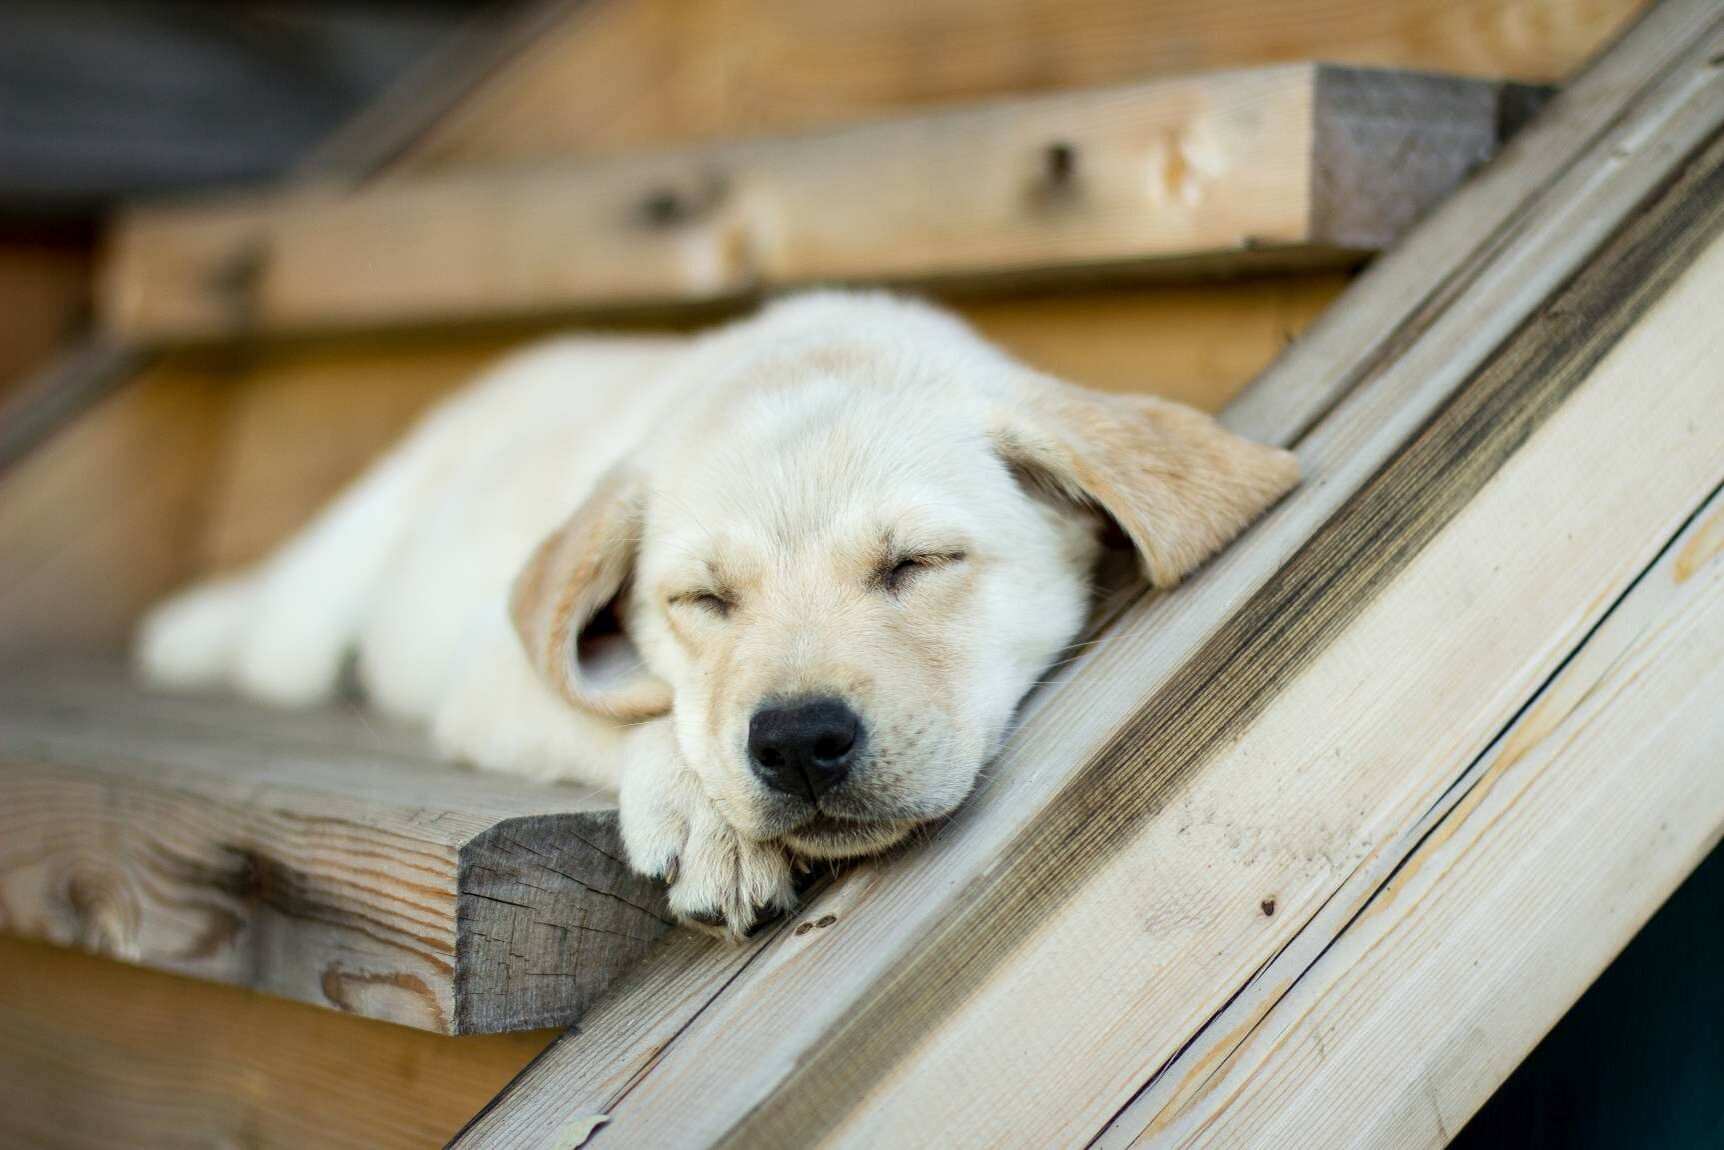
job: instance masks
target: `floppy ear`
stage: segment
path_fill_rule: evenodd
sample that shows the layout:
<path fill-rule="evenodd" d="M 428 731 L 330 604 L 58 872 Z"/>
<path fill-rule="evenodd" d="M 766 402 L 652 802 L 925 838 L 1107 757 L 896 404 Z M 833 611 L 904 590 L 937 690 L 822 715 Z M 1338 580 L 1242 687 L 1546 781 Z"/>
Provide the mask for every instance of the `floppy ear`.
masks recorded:
<path fill-rule="evenodd" d="M 1092 392 L 1043 377 L 1024 379 L 1013 402 L 998 414 L 992 435 L 1004 459 L 1029 482 L 1106 512 L 1125 532 L 1152 587 L 1169 588 L 1234 537 L 1299 482 L 1299 464 L 1290 452 L 1253 443 L 1225 430 L 1214 418 L 1182 405 L 1151 397 Z"/>
<path fill-rule="evenodd" d="M 605 716 L 633 722 L 669 712 L 672 701 L 670 687 L 647 669 L 626 630 L 623 593 L 634 568 L 643 516 L 643 485 L 634 474 L 618 468 L 607 474 L 571 519 L 541 543 L 515 580 L 510 606 L 514 626 L 534 668 L 572 703 Z"/>

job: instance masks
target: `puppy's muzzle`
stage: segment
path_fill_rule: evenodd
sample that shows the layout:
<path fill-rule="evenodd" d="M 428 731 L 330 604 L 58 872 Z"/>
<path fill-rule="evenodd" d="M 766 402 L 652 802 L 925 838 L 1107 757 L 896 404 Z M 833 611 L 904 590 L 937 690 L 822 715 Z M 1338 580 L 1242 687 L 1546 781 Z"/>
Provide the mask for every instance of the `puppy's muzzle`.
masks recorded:
<path fill-rule="evenodd" d="M 845 781 L 867 738 L 863 722 L 847 704 L 833 697 L 816 697 L 766 705 L 754 713 L 749 725 L 748 746 L 751 767 L 757 776 L 772 790 L 817 804 L 820 796 Z"/>

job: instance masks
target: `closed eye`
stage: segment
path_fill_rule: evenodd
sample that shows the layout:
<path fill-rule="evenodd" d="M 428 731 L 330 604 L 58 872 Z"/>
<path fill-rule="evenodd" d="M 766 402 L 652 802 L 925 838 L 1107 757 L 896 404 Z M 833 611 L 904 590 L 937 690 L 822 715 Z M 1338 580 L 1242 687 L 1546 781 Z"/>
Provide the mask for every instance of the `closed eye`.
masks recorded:
<path fill-rule="evenodd" d="M 732 601 L 716 591 L 702 589 L 685 592 L 674 595 L 669 598 L 669 603 L 674 606 L 693 607 L 719 617 L 727 617 L 733 608 Z"/>
<path fill-rule="evenodd" d="M 893 557 L 883 564 L 877 575 L 877 581 L 888 593 L 896 595 L 917 578 L 928 572 L 963 562 L 967 556 L 960 550 L 940 553 L 928 553 Z"/>

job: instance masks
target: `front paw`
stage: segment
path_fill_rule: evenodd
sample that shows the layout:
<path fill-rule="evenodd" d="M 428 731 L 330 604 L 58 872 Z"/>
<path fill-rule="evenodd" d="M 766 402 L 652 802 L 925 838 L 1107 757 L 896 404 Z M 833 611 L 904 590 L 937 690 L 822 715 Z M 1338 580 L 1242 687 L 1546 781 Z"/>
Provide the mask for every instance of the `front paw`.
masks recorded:
<path fill-rule="evenodd" d="M 789 859 L 782 844 L 745 839 L 708 806 L 690 821 L 688 836 L 671 866 L 669 907 L 680 920 L 738 938 L 794 909 L 796 902 Z"/>
<path fill-rule="evenodd" d="M 621 835 L 631 866 L 640 872 L 670 883 L 668 902 L 673 914 L 684 924 L 737 939 L 746 937 L 753 929 L 795 908 L 796 900 L 790 859 L 782 843 L 754 841 L 741 835 L 722 816 L 707 797 L 699 779 L 661 746 L 649 762 L 631 754 L 621 783 Z"/>

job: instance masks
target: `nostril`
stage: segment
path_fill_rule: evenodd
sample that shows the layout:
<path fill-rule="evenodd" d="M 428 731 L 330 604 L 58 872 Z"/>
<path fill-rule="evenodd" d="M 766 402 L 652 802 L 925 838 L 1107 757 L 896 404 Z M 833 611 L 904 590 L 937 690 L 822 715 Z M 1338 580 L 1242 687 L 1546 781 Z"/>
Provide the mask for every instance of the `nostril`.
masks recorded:
<path fill-rule="evenodd" d="M 823 735 L 816 739 L 813 746 L 813 753 L 817 759 L 831 761 L 840 759 L 847 755 L 854 745 L 854 736 L 852 730 L 840 733 L 836 732 Z"/>

